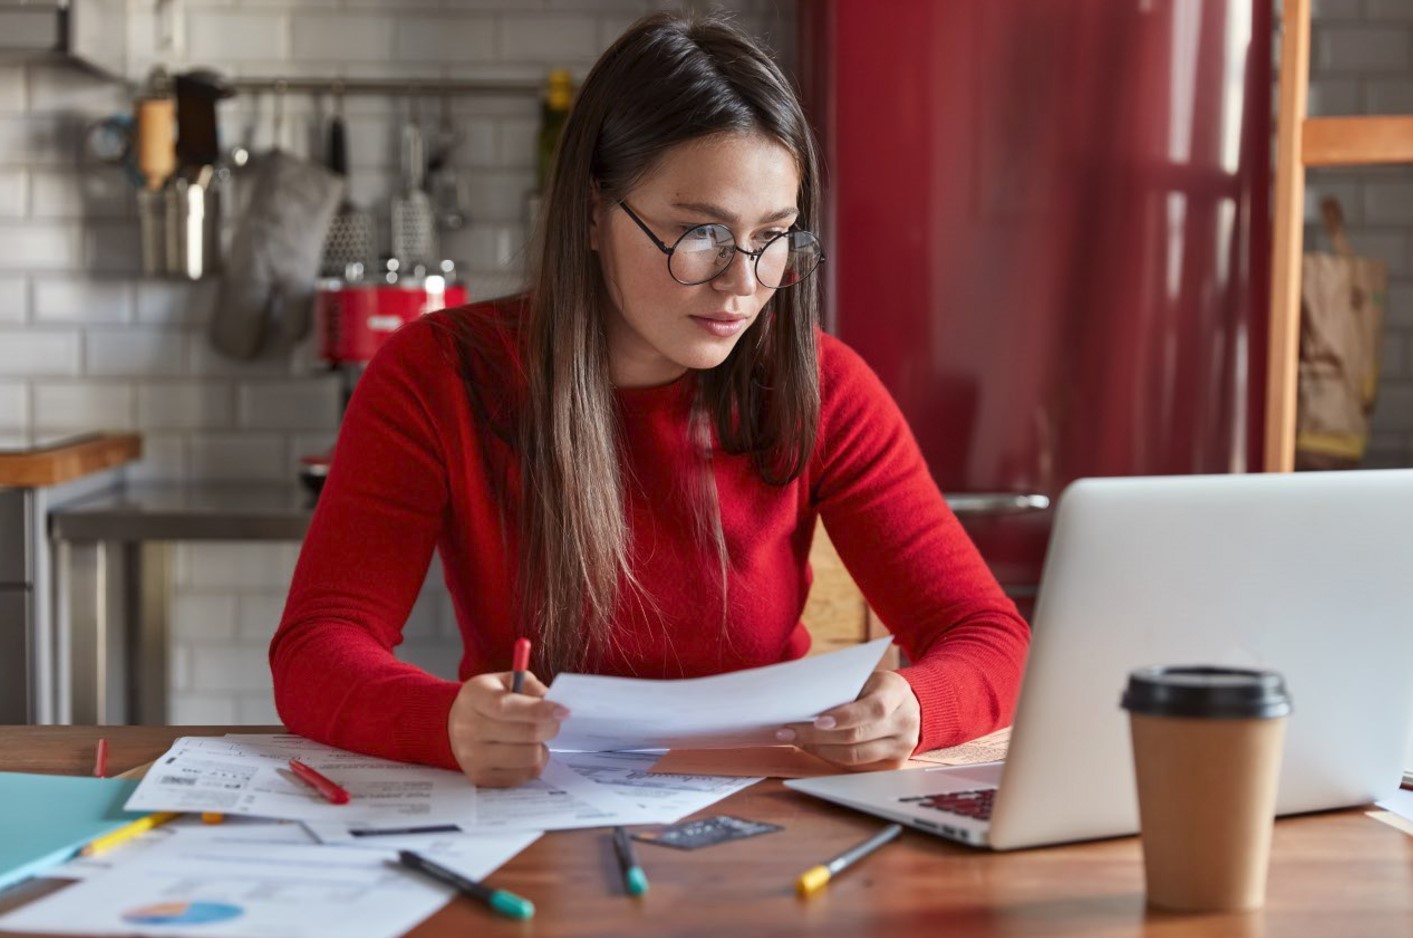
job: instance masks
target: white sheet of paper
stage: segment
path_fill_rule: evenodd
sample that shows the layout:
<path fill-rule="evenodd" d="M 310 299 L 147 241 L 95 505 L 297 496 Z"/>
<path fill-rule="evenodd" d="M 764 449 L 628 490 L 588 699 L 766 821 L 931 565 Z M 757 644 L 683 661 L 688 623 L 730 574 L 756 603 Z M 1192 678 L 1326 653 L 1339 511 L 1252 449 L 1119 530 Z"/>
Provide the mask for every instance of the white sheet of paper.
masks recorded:
<path fill-rule="evenodd" d="M 217 737 L 182 737 L 154 763 L 126 804 L 128 810 L 199 812 L 203 811 L 291 820 L 336 819 L 345 822 L 374 822 L 389 826 L 436 820 L 462 820 L 475 816 L 476 789 L 458 772 L 395 762 L 322 745 L 295 735 L 249 735 Z M 333 805 L 296 777 L 287 765 L 290 758 L 299 759 L 348 790 L 352 801 L 343 805 Z"/>
<path fill-rule="evenodd" d="M 127 863 L 170 840 L 173 836 L 182 835 L 191 843 L 201 838 L 211 842 L 267 843 L 312 845 L 319 842 L 297 822 L 271 822 L 255 819 L 232 817 L 217 825 L 205 825 L 198 816 L 188 815 L 177 818 L 114 847 L 92 856 L 80 856 L 47 871 L 45 877 L 75 880 L 84 879 L 111 871 L 115 866 Z"/>
<path fill-rule="evenodd" d="M 677 680 L 652 680 L 563 673 L 555 677 L 546 696 L 571 711 L 550 747 L 559 751 L 603 751 L 684 748 L 727 748 L 778 744 L 774 734 L 784 724 L 812 720 L 817 714 L 855 699 L 892 639 L 883 638 L 842 650 L 765 667 L 705 677 Z"/>
<path fill-rule="evenodd" d="M 562 762 L 554 753 L 539 778 L 516 787 L 504 789 L 478 788 L 475 813 L 469 819 L 458 822 L 464 834 L 483 834 L 507 831 L 542 831 L 657 822 L 658 811 L 641 807 L 613 790 L 581 776 Z M 392 826 L 387 824 L 319 820 L 305 822 L 304 826 L 322 843 L 342 845 L 369 839 L 369 832 Z"/>
<path fill-rule="evenodd" d="M 470 879 L 479 880 L 488 876 L 543 835 L 543 831 L 510 831 L 506 832 L 475 832 L 471 834 L 432 834 L 355 838 L 348 847 L 338 846 L 329 849 L 358 849 L 388 852 L 392 857 L 400 850 L 413 850 Z"/>
<path fill-rule="evenodd" d="M 321 938 L 330 934 L 346 938 L 392 938 L 403 933 L 442 906 L 455 893 L 450 888 L 394 866 L 382 851 L 264 843 L 212 843 L 208 838 L 176 836 L 104 874 L 82 881 L 1 916 L 0 929 L 32 932 L 125 935 L 213 936 L 217 938 Z"/>
<path fill-rule="evenodd" d="M 613 790 L 656 816 L 650 823 L 671 824 L 761 780 L 757 778 L 671 774 L 654 774 L 649 771 L 663 753 L 655 751 L 639 752 L 589 752 L 557 753 L 555 757 L 580 775 Z"/>
<path fill-rule="evenodd" d="M 1413 822 L 1413 791 L 1403 789 L 1399 789 L 1389 796 L 1376 802 L 1377 806 L 1398 815 L 1408 821 Z"/>

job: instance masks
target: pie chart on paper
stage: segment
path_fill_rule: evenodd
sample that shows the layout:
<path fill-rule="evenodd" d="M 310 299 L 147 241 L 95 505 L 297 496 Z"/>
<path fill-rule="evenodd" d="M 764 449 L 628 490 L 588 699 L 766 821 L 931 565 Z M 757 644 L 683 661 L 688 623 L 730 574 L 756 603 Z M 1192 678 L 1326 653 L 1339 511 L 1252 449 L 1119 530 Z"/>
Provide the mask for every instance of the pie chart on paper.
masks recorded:
<path fill-rule="evenodd" d="M 244 910 L 239 906 L 222 902 L 194 901 L 175 901 L 151 904 L 128 910 L 122 914 L 123 921 L 133 924 L 150 925 L 206 924 L 228 921 L 244 914 Z"/>

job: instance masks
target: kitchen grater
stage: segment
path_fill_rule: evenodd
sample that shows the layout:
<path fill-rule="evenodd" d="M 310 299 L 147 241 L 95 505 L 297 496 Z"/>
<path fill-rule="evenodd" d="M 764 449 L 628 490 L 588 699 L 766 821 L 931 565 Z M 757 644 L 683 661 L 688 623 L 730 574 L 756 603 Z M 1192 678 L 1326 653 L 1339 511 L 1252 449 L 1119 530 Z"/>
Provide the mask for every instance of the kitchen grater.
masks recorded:
<path fill-rule="evenodd" d="M 429 268 L 435 263 L 438 254 L 434 215 L 430 199 L 423 189 L 425 166 L 421 130 L 410 117 L 402 130 L 402 191 L 391 200 L 391 215 L 392 255 L 408 270 L 419 264 Z"/>

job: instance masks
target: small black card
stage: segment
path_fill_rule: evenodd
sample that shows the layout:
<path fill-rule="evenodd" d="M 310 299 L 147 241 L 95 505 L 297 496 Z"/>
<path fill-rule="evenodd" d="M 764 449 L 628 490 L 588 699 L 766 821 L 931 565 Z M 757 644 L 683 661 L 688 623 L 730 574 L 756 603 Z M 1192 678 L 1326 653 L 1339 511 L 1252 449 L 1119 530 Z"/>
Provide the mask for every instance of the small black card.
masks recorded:
<path fill-rule="evenodd" d="M 781 830 L 782 826 L 723 815 L 680 823 L 657 830 L 633 834 L 635 840 L 686 850 L 690 850 Z"/>

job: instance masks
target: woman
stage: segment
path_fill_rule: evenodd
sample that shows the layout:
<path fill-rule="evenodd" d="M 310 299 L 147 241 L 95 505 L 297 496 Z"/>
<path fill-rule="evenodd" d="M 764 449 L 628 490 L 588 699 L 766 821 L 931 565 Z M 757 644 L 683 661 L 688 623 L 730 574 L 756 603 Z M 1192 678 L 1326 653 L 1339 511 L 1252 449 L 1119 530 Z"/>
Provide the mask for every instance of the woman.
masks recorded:
<path fill-rule="evenodd" d="M 332 471 L 303 549 L 271 655 L 278 709 L 290 730 L 340 747 L 463 770 L 476 785 L 513 786 L 538 775 L 565 710 L 542 698 L 550 675 L 568 670 L 664 679 L 718 673 L 799 658 L 810 644 L 799 617 L 808 591 L 807 554 L 819 516 L 851 572 L 913 663 L 897 672 L 875 672 L 855 701 L 776 734 L 846 769 L 894 767 L 916 751 L 964 741 L 1010 722 L 1029 633 L 941 498 L 898 409 L 867 366 L 843 344 L 818 332 L 820 245 L 810 230 L 821 221 L 818 156 L 799 103 L 776 65 L 747 37 L 719 20 L 656 14 L 639 21 L 604 54 L 585 81 L 565 128 L 548 192 L 526 297 L 435 314 L 403 328 L 370 364 L 347 410 Z M 439 550 L 464 643 L 460 683 L 440 680 L 392 656 L 435 549 Z M 510 648 L 524 634 L 537 651 L 522 694 L 509 692 Z"/>

